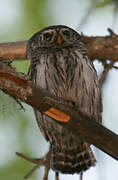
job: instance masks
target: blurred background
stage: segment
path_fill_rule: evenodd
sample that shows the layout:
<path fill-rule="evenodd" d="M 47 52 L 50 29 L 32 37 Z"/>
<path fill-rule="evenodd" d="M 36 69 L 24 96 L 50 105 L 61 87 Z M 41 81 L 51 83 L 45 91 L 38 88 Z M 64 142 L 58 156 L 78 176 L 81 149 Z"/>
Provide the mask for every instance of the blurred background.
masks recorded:
<path fill-rule="evenodd" d="M 72 28 L 89 36 L 103 36 L 108 35 L 107 28 L 112 28 L 118 34 L 118 0 L 89 0 L 85 1 L 81 0 L 33 0 L 0 0 L 0 42 L 5 42 L 23 40 L 27 40 L 36 32 L 49 25 L 62 24 L 69 26 Z M 1 92 L 0 93 L 0 180 L 22 180 L 24 176 L 34 165 L 20 158 L 15 155 L 15 152 L 21 152 L 31 157 L 42 157 L 47 152 L 49 145 L 42 136 L 36 123 L 32 108 L 24 103 L 23 105 L 26 111 L 20 110 L 19 105 L 15 103 L 13 99 Z M 103 124 L 110 129 L 118 134 L 118 71 L 114 69 L 109 72 L 109 73 L 102 89 L 103 103 Z M 93 146 L 94 153 L 97 160 L 97 165 L 84 173 L 84 180 L 118 180 L 118 162 Z M 29 64 L 30 63 L 26 61 L 12 63 L 18 69 L 16 70 L 27 73 Z M 42 167 L 35 171 L 35 173 L 28 180 L 42 180 L 44 168 Z M 77 175 L 60 175 L 60 180 L 75 180 L 79 179 Z M 96 60 L 94 63 L 98 73 L 98 75 L 102 72 L 103 68 L 101 63 Z M 50 170 L 49 180 L 54 180 L 54 172 Z"/>

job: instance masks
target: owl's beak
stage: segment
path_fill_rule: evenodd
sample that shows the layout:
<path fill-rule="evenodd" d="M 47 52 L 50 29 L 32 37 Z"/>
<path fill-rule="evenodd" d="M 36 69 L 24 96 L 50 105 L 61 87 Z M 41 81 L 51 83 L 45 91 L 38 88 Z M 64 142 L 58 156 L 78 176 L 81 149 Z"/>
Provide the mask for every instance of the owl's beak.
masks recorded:
<path fill-rule="evenodd" d="M 63 43 L 63 38 L 59 35 L 58 34 L 56 41 L 57 44 L 60 45 Z"/>

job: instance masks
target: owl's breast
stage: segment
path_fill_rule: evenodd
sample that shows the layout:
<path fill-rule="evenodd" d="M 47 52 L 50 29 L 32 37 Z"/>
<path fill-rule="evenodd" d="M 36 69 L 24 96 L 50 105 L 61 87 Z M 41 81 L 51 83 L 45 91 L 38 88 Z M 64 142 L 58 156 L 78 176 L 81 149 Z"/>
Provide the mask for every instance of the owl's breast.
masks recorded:
<path fill-rule="evenodd" d="M 40 63 L 36 65 L 37 76 L 36 77 L 36 85 L 48 90 L 50 92 L 57 96 L 62 97 L 66 99 L 71 100 L 75 102 L 77 102 L 78 106 L 85 110 L 87 112 L 93 113 L 94 110 L 96 114 L 97 112 L 97 104 L 99 104 L 100 94 L 98 86 L 98 82 L 95 70 L 93 66 L 90 62 L 83 58 L 82 54 L 78 51 L 62 50 L 63 51 L 48 54 L 46 55 L 41 55 L 40 59 Z"/>

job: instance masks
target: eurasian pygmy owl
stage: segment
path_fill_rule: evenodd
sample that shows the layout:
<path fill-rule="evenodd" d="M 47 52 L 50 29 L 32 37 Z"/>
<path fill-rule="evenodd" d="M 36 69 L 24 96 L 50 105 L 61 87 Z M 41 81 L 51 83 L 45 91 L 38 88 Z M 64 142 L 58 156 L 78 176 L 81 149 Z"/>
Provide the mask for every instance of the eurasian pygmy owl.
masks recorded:
<path fill-rule="evenodd" d="M 33 84 L 37 87 L 41 87 L 52 93 L 56 96 L 61 97 L 67 101 L 72 103 L 75 108 L 80 110 L 95 117 L 98 122 L 100 114 L 100 92 L 98 80 L 94 67 L 92 63 L 89 59 L 87 55 L 85 47 L 81 39 L 81 35 L 72 29 L 66 26 L 60 25 L 45 28 L 37 33 L 28 41 L 27 48 L 27 55 L 30 60 L 30 64 L 29 75 L 31 79 Z M 93 154 L 89 143 L 86 142 L 78 136 L 77 136 L 72 132 L 66 129 L 56 122 L 51 120 L 51 118 L 44 115 L 37 110 L 35 110 L 35 115 L 39 126 L 46 139 L 50 142 L 51 154 L 51 168 L 57 172 L 68 174 L 78 173 L 82 172 L 86 170 L 90 167 L 95 165 L 96 161 Z"/>

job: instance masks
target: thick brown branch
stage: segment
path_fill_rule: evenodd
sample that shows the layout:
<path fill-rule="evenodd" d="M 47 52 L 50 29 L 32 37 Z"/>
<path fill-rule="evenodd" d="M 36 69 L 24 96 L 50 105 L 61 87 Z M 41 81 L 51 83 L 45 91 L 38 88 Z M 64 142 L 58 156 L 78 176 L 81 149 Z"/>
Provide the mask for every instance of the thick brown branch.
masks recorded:
<path fill-rule="evenodd" d="M 36 89 L 31 86 L 31 82 L 28 79 L 28 77 L 20 73 L 16 73 L 14 69 L 7 66 L 2 63 L 0 63 L 0 88 L 12 96 L 38 109 L 45 114 L 51 112 L 52 114 L 56 112 L 58 114 L 59 112 L 63 112 L 67 123 L 63 123 L 59 122 L 61 124 L 83 138 L 90 143 L 93 144 L 117 160 L 118 160 L 118 149 L 115 147 L 118 147 L 118 135 L 109 130 L 96 122 L 94 118 L 84 114 L 82 112 L 76 111 L 71 107 L 63 100 L 54 96 L 53 96 L 48 92 L 42 89 Z M 58 120 L 60 120 L 58 118 L 54 118 Z M 54 117 L 53 115 L 50 117 Z"/>
<path fill-rule="evenodd" d="M 0 43 L 0 59 L 3 60 L 13 60 L 22 59 L 26 59 L 26 42 L 28 41 L 19 41 L 17 42 L 12 42 L 4 43 Z"/>
<path fill-rule="evenodd" d="M 98 59 L 102 61 L 108 59 L 115 62 L 116 61 L 118 60 L 118 37 L 117 35 L 113 37 L 112 36 L 98 37 L 91 37 L 83 36 L 83 39 L 85 43 L 87 48 L 88 54 L 91 60 Z M 20 42 L 2 43 L 0 45 L 0 59 L 2 60 L 6 59 L 7 60 L 26 59 L 26 45 L 27 41 L 18 41 Z"/>
<path fill-rule="evenodd" d="M 116 62 L 114 61 L 118 61 L 118 36 L 115 36 L 114 38 L 110 36 L 102 37 L 98 36 L 94 37 L 90 37 L 84 36 L 84 41 L 87 47 L 88 54 L 91 60 L 98 59 L 102 61 L 107 60 L 107 59 Z"/>

